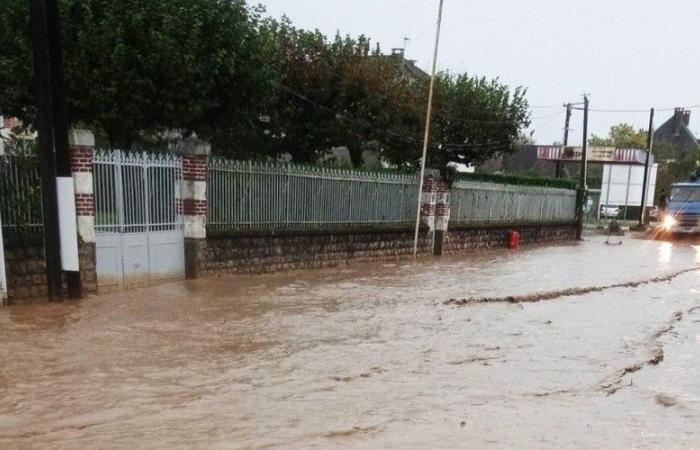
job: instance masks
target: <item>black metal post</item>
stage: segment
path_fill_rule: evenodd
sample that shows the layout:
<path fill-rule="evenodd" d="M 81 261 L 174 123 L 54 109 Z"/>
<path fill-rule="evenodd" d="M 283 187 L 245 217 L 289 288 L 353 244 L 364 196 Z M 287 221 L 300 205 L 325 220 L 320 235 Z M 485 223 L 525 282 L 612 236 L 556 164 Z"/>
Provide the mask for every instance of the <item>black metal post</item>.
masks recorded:
<path fill-rule="evenodd" d="M 62 300 L 60 244 L 56 183 L 55 160 L 53 144 L 51 82 L 47 19 L 44 0 L 31 0 L 31 11 L 34 69 L 36 88 L 36 113 L 35 126 L 38 134 L 37 141 L 40 154 L 43 219 L 45 254 L 48 288 L 48 295 L 50 300 Z"/>
<path fill-rule="evenodd" d="M 653 130 L 654 108 L 650 108 L 650 114 L 647 141 L 647 152 L 645 162 L 645 169 L 643 178 L 642 193 L 640 214 L 638 228 L 640 230 L 644 228 L 646 224 L 646 209 L 648 184 L 650 160 L 653 143 Z"/>
<path fill-rule="evenodd" d="M 66 113 L 64 90 L 64 83 L 59 9 L 57 0 L 44 0 L 46 8 L 47 26 L 49 42 L 49 50 L 51 81 L 51 94 L 53 121 L 54 144 L 56 163 L 56 177 L 72 177 L 68 132 L 69 123 Z M 79 271 L 68 270 L 64 272 L 69 297 L 74 299 L 82 297 L 81 279 Z"/>
<path fill-rule="evenodd" d="M 588 97 L 584 94 L 584 106 L 583 129 L 582 154 L 581 160 L 580 177 L 579 186 L 577 192 L 577 227 L 576 238 L 581 241 L 582 238 L 584 215 L 584 209 L 586 200 L 587 182 L 587 140 L 588 112 L 589 104 Z"/>

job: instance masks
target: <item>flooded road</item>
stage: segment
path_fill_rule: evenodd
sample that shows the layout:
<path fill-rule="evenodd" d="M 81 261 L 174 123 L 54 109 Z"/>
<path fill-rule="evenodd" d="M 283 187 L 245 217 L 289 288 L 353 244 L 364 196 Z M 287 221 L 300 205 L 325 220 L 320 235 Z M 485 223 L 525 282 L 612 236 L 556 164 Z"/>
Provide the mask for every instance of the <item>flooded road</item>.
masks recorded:
<path fill-rule="evenodd" d="M 700 271 L 678 272 L 700 267 L 700 246 L 626 239 L 621 246 L 605 246 L 601 237 L 589 236 L 586 243 L 461 257 L 358 266 L 274 275 L 224 277 L 177 283 L 103 296 L 76 303 L 17 306 L 0 309 L 0 448 L 583 448 L 699 448 L 700 436 Z M 504 297 L 640 281 L 666 276 L 669 280 L 596 291 L 528 303 L 444 304 L 449 299 Z"/>

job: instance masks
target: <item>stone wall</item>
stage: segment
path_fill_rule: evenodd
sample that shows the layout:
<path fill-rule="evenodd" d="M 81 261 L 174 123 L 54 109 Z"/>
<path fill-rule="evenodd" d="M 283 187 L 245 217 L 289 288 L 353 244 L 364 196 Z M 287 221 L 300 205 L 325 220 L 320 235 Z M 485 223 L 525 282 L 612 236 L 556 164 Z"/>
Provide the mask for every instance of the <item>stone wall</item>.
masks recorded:
<path fill-rule="evenodd" d="M 16 304 L 34 300 L 46 300 L 48 296 L 48 285 L 43 242 L 40 236 L 13 241 L 5 240 L 5 251 L 8 291 L 7 304 Z M 81 279 L 83 294 L 93 294 L 97 292 L 97 281 L 95 261 L 95 244 L 80 241 L 78 249 Z"/>
<path fill-rule="evenodd" d="M 205 258 L 203 265 L 203 273 L 260 273 L 312 268 L 333 267 L 355 262 L 385 261 L 412 256 L 414 234 L 411 228 L 391 230 L 349 230 L 307 231 L 289 231 L 273 233 L 245 233 L 209 235 L 206 241 Z M 432 244 L 429 239 L 427 230 L 422 230 L 419 239 L 419 255 L 427 255 L 432 253 Z"/>
<path fill-rule="evenodd" d="M 516 224 L 510 225 L 502 224 L 461 226 L 452 224 L 450 229 L 446 234 L 443 245 L 443 254 L 457 254 L 476 250 L 502 248 L 506 247 L 509 231 L 514 230 L 519 232 L 521 245 L 544 243 L 551 243 L 574 240 L 576 236 L 576 223 L 558 223 L 556 224 Z"/>
<path fill-rule="evenodd" d="M 93 242 L 84 242 L 81 240 L 78 247 L 79 255 L 79 261 L 81 281 L 83 294 L 92 294 L 97 293 L 96 253 L 96 244 Z"/>
<path fill-rule="evenodd" d="M 7 303 L 12 304 L 20 303 L 32 299 L 45 299 L 48 295 L 46 267 L 43 244 L 42 240 L 28 240 L 11 244 L 5 241 L 5 250 L 8 296 Z"/>

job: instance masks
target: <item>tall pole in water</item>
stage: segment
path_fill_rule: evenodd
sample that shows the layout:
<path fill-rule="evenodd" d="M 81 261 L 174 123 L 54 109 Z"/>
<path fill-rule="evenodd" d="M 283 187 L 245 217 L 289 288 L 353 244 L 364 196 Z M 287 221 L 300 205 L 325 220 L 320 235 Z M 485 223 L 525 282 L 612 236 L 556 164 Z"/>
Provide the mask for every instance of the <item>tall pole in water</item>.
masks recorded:
<path fill-rule="evenodd" d="M 49 37 L 46 6 L 44 0 L 31 0 L 31 16 L 33 47 L 33 58 L 36 88 L 36 118 L 34 124 L 38 134 L 37 139 L 41 165 L 41 186 L 45 255 L 48 286 L 48 295 L 50 300 L 62 300 L 61 275 L 61 262 L 56 179 L 56 164 L 54 150 L 53 120 L 52 109 Z"/>
<path fill-rule="evenodd" d="M 568 144 L 569 131 L 570 125 L 570 121 L 572 113 L 572 103 L 568 103 L 564 105 L 566 108 L 565 124 L 564 131 L 563 142 L 563 146 L 567 146 Z M 556 166 L 556 175 L 555 173 L 556 178 L 562 178 L 562 161 L 557 161 Z"/>
<path fill-rule="evenodd" d="M 642 192 L 641 205 L 638 228 L 642 230 L 645 225 L 646 208 L 649 173 L 650 160 L 653 144 L 653 130 L 654 108 L 650 108 L 650 114 L 647 141 L 647 151 L 645 163 L 645 167 L 643 179 Z"/>
<path fill-rule="evenodd" d="M 443 8 L 443 0 L 439 0 L 439 4 L 437 24 L 430 82 L 427 108 L 425 126 L 419 183 L 418 194 L 416 217 L 414 235 L 413 255 L 414 261 L 417 257 L 418 239 L 419 231 L 423 184 L 424 180 L 427 152 L 429 142 L 434 86 L 437 62 L 441 24 Z"/>
<path fill-rule="evenodd" d="M 49 46 L 49 59 L 51 86 L 52 122 L 56 167 L 56 177 L 61 263 L 69 297 L 76 299 L 82 296 L 81 282 L 80 278 L 74 189 L 69 148 L 68 127 L 69 127 L 65 103 L 62 52 L 58 0 L 44 0 L 46 7 L 46 18 Z"/>
<path fill-rule="evenodd" d="M 580 177 L 579 185 L 577 195 L 577 225 L 576 238 L 581 241 L 582 237 L 584 216 L 584 208 L 586 200 L 587 180 L 587 143 L 588 117 L 589 101 L 587 95 L 584 95 L 584 106 L 583 129 L 582 154 L 581 158 Z"/>

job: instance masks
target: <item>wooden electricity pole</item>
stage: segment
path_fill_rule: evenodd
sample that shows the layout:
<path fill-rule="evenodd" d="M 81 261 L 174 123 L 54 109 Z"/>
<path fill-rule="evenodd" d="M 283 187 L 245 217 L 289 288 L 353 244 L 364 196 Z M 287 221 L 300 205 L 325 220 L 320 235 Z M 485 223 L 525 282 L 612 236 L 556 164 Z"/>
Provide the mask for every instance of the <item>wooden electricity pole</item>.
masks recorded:
<path fill-rule="evenodd" d="M 565 124 L 564 131 L 563 142 L 563 146 L 567 146 L 568 144 L 569 131 L 570 125 L 570 121 L 572 113 L 572 103 L 568 103 L 564 105 L 566 108 Z M 562 178 L 562 169 L 563 161 L 557 161 L 556 166 L 556 175 L 555 173 L 556 178 Z"/>
<path fill-rule="evenodd" d="M 443 6 L 443 0 L 439 0 L 439 4 L 438 15 L 431 75 L 429 87 L 429 91 L 422 153 L 421 166 L 418 191 L 418 195 L 416 217 L 414 235 L 413 255 L 414 261 L 417 257 L 418 239 L 420 223 L 420 218 L 422 198 L 422 193 L 427 155 L 427 151 L 429 143 L 434 85 L 436 72 L 438 52 Z"/>

